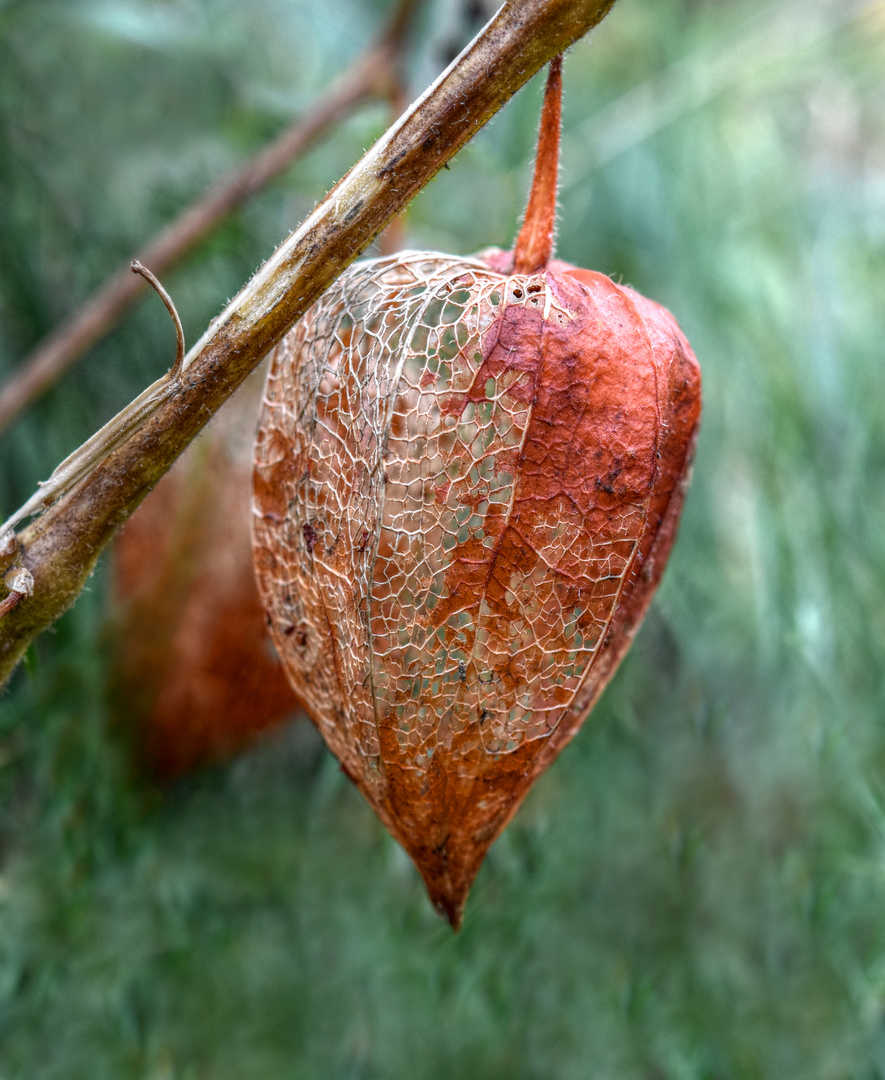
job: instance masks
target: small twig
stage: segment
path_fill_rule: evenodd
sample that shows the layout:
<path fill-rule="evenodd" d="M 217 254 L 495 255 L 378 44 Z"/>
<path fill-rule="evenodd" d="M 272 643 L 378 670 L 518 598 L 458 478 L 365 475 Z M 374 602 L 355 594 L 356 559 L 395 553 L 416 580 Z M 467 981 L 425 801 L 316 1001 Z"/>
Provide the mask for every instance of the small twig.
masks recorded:
<path fill-rule="evenodd" d="M 275 344 L 383 228 L 532 75 L 601 20 L 615 0 L 520 0 L 505 4 L 477 38 L 345 176 L 224 309 L 185 358 L 180 379 L 160 379 L 109 424 L 101 455 L 90 455 L 88 443 L 68 460 L 78 479 L 58 484 L 59 499 L 20 533 L 21 563 L 35 578 L 34 594 L 28 603 L 20 603 L 0 621 L 0 682 L 5 682 L 32 640 L 73 604 L 113 534 L 183 450 Z M 31 501 L 39 508 L 43 498 L 39 491 Z"/>
<path fill-rule="evenodd" d="M 49 506 L 69 490 L 99 462 L 105 459 L 118 447 L 156 410 L 171 386 L 179 381 L 184 370 L 185 352 L 184 332 L 178 313 L 168 293 L 153 273 L 134 259 L 130 269 L 151 284 L 163 301 L 175 324 L 177 337 L 177 356 L 170 370 L 153 384 L 120 413 L 76 450 L 57 467 L 47 481 L 40 482 L 36 493 L 0 527 L 0 542 L 8 543 L 7 538 L 19 523 Z"/>
<path fill-rule="evenodd" d="M 169 374 L 170 378 L 176 379 L 180 376 L 186 351 L 183 327 L 177 310 L 169 294 L 154 274 L 137 260 L 133 260 L 130 266 L 132 272 L 141 276 L 148 281 L 160 297 L 173 320 L 175 326 L 177 339 L 177 348 L 176 357 Z"/>
<path fill-rule="evenodd" d="M 135 260 L 162 273 L 183 256 L 239 206 L 295 161 L 314 141 L 361 103 L 388 94 L 408 23 L 419 0 L 400 0 L 390 25 L 377 42 L 361 55 L 307 115 L 299 118 L 251 160 L 232 172 L 187 208 L 136 254 Z M 0 434 L 6 429 L 24 408 L 51 386 L 70 366 L 113 327 L 123 313 L 142 292 L 145 284 L 131 275 L 128 263 L 114 274 L 64 322 L 53 331 L 28 354 L 0 388 Z"/>
<path fill-rule="evenodd" d="M 11 591 L 0 603 L 0 619 L 4 616 L 18 605 L 25 596 L 17 591 Z"/>

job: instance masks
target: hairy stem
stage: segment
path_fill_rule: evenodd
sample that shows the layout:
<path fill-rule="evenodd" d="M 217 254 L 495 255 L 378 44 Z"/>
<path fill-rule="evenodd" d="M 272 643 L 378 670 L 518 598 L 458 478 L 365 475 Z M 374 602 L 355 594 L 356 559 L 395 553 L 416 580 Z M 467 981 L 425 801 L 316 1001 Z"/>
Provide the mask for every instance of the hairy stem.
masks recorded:
<path fill-rule="evenodd" d="M 7 678 L 32 639 L 73 603 L 114 532 L 209 419 L 291 326 L 392 218 L 536 71 L 603 19 L 615 0 L 511 0 L 428 90 L 335 187 L 220 314 L 186 356 L 180 376 L 160 379 L 93 440 L 91 453 L 71 456 L 71 476 L 35 502 L 57 500 L 19 534 L 19 564 L 32 572 L 34 592 L 0 620 L 0 681 Z"/>
<path fill-rule="evenodd" d="M 551 62 L 542 109 L 533 181 L 523 224 L 516 241 L 514 252 L 514 272 L 520 274 L 536 273 L 545 267 L 553 253 L 556 211 L 561 122 L 562 60 L 561 54 Z"/>

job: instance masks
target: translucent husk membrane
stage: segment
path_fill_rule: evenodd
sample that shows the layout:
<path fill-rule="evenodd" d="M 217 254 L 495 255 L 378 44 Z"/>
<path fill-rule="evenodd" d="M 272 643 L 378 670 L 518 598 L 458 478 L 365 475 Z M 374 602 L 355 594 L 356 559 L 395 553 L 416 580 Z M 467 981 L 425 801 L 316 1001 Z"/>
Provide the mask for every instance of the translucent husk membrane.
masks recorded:
<path fill-rule="evenodd" d="M 290 679 L 343 767 L 413 858 L 438 909 L 458 927 L 468 890 L 487 851 L 538 776 L 576 731 L 625 652 L 652 595 L 674 539 L 700 408 L 698 366 L 669 312 L 601 275 L 552 260 L 560 122 L 561 67 L 552 63 L 543 104 L 536 168 L 527 211 L 513 254 L 492 249 L 472 259 L 418 251 L 353 265 L 277 348 L 269 375 L 256 446 L 254 539 L 257 574 L 271 629 Z"/>

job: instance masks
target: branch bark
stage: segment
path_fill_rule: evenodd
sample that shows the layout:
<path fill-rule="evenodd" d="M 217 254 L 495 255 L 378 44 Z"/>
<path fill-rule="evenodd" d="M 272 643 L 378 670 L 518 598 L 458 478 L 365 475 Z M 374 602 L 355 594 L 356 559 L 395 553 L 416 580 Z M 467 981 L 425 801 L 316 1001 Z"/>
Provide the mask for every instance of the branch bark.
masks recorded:
<path fill-rule="evenodd" d="M 396 91 L 394 71 L 410 17 L 418 0 L 402 0 L 383 36 L 356 60 L 309 114 L 296 120 L 258 154 L 208 190 L 201 198 L 185 209 L 133 257 L 159 276 L 184 256 L 244 202 L 268 184 L 312 145 L 319 137 L 361 103 L 376 97 L 386 97 Z M 5 431 L 20 413 L 73 365 L 95 342 L 102 338 L 146 287 L 145 281 L 130 274 L 128 263 L 113 274 L 80 308 L 39 343 L 0 387 L 0 435 Z"/>
<path fill-rule="evenodd" d="M 101 552 L 121 524 L 213 414 L 293 324 L 378 233 L 532 75 L 601 20 L 615 0 L 510 0 L 437 81 L 346 175 L 228 305 L 189 352 L 179 376 L 160 379 L 56 471 L 53 478 L 9 523 L 14 523 L 52 499 L 57 500 L 20 533 L 17 546 L 0 536 L 0 550 L 15 550 L 14 564 L 31 572 L 34 591 L 0 619 L 0 681 L 5 681 L 33 638 L 56 619 L 77 599 Z"/>

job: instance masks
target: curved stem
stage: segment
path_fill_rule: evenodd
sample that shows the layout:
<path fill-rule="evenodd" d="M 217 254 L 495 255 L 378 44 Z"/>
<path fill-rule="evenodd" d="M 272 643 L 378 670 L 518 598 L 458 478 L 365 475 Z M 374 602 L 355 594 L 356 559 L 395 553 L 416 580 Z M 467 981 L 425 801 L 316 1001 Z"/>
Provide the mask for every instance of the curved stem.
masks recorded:
<path fill-rule="evenodd" d="M 516 241 L 514 252 L 514 272 L 521 274 L 535 273 L 544 268 L 553 254 L 556 211 L 561 122 L 562 56 L 558 55 L 551 63 L 545 90 L 533 180 L 523 224 Z"/>
<path fill-rule="evenodd" d="M 171 378 L 176 378 L 180 375 L 186 351 L 184 331 L 179 314 L 168 292 L 154 274 L 137 260 L 133 260 L 130 266 L 132 272 L 141 276 L 153 287 L 163 302 L 173 321 L 176 332 L 177 346 L 176 357 L 170 372 Z"/>

